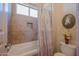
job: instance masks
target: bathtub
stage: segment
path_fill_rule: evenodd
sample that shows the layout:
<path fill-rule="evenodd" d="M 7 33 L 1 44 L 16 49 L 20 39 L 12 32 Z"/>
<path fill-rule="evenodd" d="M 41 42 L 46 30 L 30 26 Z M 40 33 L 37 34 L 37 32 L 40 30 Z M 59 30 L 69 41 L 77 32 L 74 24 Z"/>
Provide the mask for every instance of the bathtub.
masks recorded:
<path fill-rule="evenodd" d="M 33 41 L 25 43 L 24 43 L 13 45 L 11 47 L 7 54 L 9 56 L 31 56 L 39 54 L 38 53 L 38 41 L 36 40 L 37 41 Z"/>

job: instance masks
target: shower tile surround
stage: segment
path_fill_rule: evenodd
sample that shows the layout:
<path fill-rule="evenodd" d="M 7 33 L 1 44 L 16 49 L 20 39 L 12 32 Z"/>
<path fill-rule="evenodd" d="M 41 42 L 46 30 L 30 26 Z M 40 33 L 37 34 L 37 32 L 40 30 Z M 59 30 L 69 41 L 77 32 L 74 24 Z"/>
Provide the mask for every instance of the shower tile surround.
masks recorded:
<path fill-rule="evenodd" d="M 13 44 L 17 44 L 31 41 L 37 40 L 37 34 L 38 36 L 37 31 L 37 24 L 38 26 L 37 22 L 37 18 L 27 16 L 18 14 L 16 14 L 16 5 L 18 4 L 13 4 L 12 7 L 13 7 L 12 11 L 11 22 L 9 34 L 9 42 L 11 42 Z"/>

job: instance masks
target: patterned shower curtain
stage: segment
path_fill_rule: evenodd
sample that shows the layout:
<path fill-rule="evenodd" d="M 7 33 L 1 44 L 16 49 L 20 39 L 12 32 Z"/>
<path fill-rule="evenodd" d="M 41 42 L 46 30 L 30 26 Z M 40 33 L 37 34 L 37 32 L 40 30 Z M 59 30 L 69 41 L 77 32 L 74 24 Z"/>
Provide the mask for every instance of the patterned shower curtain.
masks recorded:
<path fill-rule="evenodd" d="M 52 37 L 52 27 L 51 29 L 52 25 L 52 4 L 44 4 L 42 8 L 39 16 L 40 16 L 39 19 L 38 23 L 39 22 L 38 28 L 39 26 L 39 36 L 38 34 L 39 38 L 39 55 L 42 56 L 49 56 L 53 55 L 53 48 L 52 43 L 53 45 L 52 40 L 53 42 Z"/>

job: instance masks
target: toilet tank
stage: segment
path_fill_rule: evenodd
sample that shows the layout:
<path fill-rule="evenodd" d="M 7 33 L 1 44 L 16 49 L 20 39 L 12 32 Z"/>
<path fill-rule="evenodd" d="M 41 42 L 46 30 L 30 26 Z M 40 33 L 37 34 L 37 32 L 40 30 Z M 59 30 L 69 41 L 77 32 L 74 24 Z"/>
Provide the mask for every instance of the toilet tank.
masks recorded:
<path fill-rule="evenodd" d="M 59 43 L 61 44 L 60 47 L 62 49 L 60 49 L 62 53 L 63 53 L 68 56 L 75 56 L 76 52 L 76 46 L 74 45 L 66 44 L 63 42 Z"/>

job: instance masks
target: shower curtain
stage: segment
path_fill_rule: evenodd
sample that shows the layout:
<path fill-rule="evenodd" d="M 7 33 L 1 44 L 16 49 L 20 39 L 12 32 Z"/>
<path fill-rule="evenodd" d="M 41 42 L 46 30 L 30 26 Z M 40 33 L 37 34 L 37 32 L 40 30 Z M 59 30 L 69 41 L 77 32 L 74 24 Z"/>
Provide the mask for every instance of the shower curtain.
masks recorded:
<path fill-rule="evenodd" d="M 53 51 L 52 40 L 52 4 L 43 4 L 43 6 L 39 15 L 40 17 L 39 18 L 39 22 L 38 20 L 39 24 L 38 23 L 39 31 L 39 36 L 38 34 L 39 42 L 39 55 L 42 56 L 49 56 L 53 55 Z"/>

